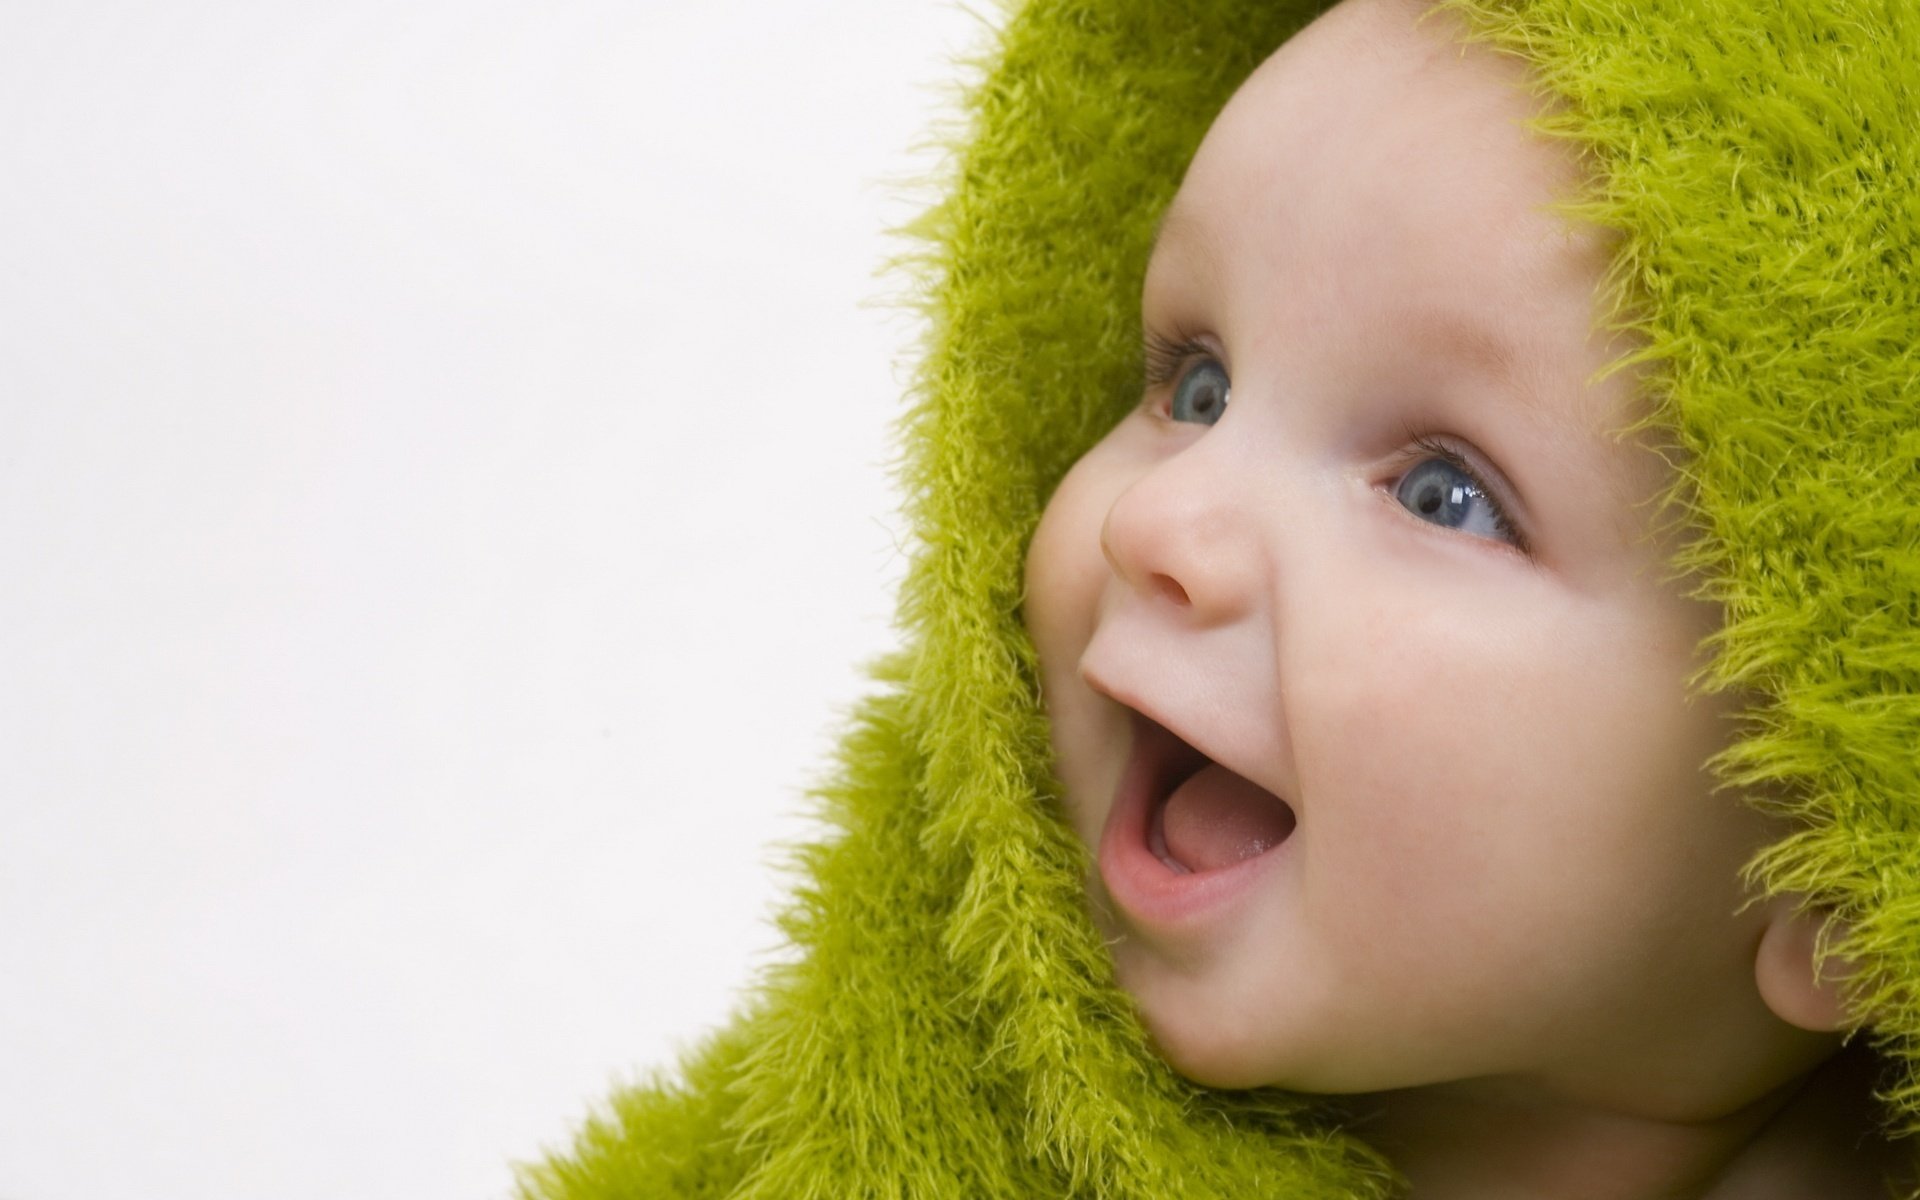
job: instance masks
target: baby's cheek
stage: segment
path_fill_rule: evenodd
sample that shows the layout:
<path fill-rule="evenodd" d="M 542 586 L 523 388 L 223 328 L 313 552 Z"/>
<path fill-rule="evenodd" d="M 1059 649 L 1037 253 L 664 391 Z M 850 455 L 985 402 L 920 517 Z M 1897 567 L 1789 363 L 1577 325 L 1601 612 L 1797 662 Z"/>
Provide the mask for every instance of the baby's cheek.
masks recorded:
<path fill-rule="evenodd" d="M 1084 458 L 1059 485 L 1037 524 L 1024 561 L 1022 617 L 1042 656 L 1049 650 L 1070 649 L 1076 658 L 1091 635 L 1098 597 L 1109 576 L 1100 541 L 1105 509 L 1098 463 Z"/>
<path fill-rule="evenodd" d="M 1353 912 L 1355 928 L 1384 932 L 1393 952 L 1368 965 L 1389 985 L 1395 972 L 1418 971 L 1440 988 L 1477 986 L 1458 966 L 1464 958 L 1491 966 L 1536 960 L 1557 929 L 1572 937 L 1579 930 L 1561 919 L 1594 920 L 1594 880 L 1635 871 L 1633 839 L 1620 836 L 1623 790 L 1638 791 L 1632 757 L 1644 748 L 1595 736 L 1594 695 L 1583 682 L 1598 666 L 1559 630 L 1540 629 L 1532 638 L 1523 623 L 1401 621 L 1402 637 L 1376 632 L 1364 666 L 1311 671 L 1288 697 L 1296 721 L 1307 810 L 1302 819 L 1303 842 L 1325 910 Z"/>

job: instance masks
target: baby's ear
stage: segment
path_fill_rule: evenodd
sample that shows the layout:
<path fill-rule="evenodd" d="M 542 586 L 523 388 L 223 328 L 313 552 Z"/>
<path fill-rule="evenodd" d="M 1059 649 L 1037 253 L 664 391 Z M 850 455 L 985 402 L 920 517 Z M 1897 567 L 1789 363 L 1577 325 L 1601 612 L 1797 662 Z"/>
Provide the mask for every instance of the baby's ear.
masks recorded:
<path fill-rule="evenodd" d="M 1814 964 L 1814 946 L 1820 929 L 1834 920 L 1829 909 L 1804 906 L 1804 897 L 1784 895 L 1767 899 L 1768 920 L 1756 952 L 1755 976 L 1760 996 L 1777 1017 L 1801 1029 L 1824 1033 L 1851 1027 L 1841 993 L 1843 983 L 1854 973 L 1853 961 L 1831 954 L 1817 979 Z M 1832 939 L 1843 931 L 1837 926 L 1828 933 Z"/>

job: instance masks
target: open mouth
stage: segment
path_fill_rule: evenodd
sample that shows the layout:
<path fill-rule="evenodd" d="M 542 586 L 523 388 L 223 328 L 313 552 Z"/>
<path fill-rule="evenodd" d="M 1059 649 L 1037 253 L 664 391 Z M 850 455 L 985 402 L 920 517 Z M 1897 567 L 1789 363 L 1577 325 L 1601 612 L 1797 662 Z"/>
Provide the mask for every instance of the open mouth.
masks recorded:
<path fill-rule="evenodd" d="M 1160 724 L 1135 711 L 1132 755 L 1126 775 L 1142 780 L 1149 806 L 1145 832 L 1148 850 L 1170 869 L 1183 875 L 1224 869 L 1262 854 L 1287 840 L 1297 825 L 1296 813 L 1284 799 L 1209 757 Z"/>

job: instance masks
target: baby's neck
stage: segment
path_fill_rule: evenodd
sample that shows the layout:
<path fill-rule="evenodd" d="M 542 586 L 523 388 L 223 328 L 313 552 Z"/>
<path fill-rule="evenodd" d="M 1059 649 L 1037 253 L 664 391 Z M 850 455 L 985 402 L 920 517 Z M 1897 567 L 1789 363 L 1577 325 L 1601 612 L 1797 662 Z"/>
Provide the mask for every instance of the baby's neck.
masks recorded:
<path fill-rule="evenodd" d="M 1861 1039 L 1812 1071 L 1724 1118 L 1698 1123 L 1672 1123 L 1577 1107 L 1547 1107 L 1477 1083 L 1443 1085 L 1356 1098 L 1352 1130 L 1390 1157 L 1411 1182 L 1410 1200 L 1813 1200 L 1883 1200 L 1911 1149 L 1888 1141 L 1876 1127 L 1878 1107 L 1871 1094 L 1878 1062 Z"/>

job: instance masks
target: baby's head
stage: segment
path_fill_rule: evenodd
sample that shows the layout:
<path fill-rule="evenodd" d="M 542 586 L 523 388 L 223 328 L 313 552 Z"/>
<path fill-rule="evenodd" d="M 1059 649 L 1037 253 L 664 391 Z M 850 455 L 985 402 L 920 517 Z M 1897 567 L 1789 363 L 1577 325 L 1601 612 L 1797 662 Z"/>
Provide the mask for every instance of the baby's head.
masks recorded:
<path fill-rule="evenodd" d="M 1834 1054 L 1846 1021 L 1836 982 L 1814 973 L 1815 921 L 1788 896 L 1755 897 L 1740 870 L 1789 826 L 1719 789 L 1703 765 L 1737 730 L 1736 698 L 1689 688 L 1722 613 L 1671 567 L 1680 525 L 1658 505 L 1675 469 L 1647 426 L 1633 368 L 1602 373 L 1633 346 L 1602 318 L 1612 237 L 1554 211 L 1583 181 L 1576 153 L 1526 127 L 1540 106 L 1523 63 L 1462 39 L 1456 17 L 1411 0 L 1346 0 L 1285 45 L 1246 82 L 1211 127 L 1159 229 L 1142 298 L 1149 378 L 1139 405 L 1075 465 L 1052 496 L 1028 553 L 1025 603 L 1069 817 L 1099 863 L 1089 886 L 1123 984 L 1168 1062 L 1199 1083 L 1349 1094 L 1489 1080 L 1517 1099 L 1592 1105 L 1674 1122 L 1714 1120 L 1767 1096 Z"/>

